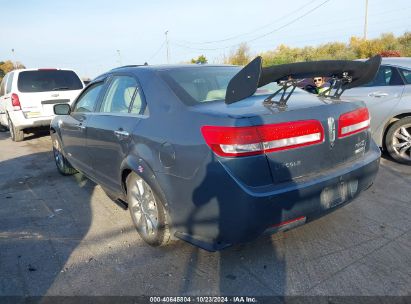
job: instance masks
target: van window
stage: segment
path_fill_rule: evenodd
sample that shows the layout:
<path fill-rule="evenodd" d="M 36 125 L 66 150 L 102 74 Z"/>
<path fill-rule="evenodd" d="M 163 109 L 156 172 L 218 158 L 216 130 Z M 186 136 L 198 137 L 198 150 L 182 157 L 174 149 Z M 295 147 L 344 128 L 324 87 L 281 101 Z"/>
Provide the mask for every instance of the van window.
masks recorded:
<path fill-rule="evenodd" d="M 36 70 L 34 71 L 24 71 L 19 74 L 18 83 L 17 85 L 20 92 L 40 92 L 51 91 L 74 90 L 79 90 L 83 88 L 83 84 L 77 75 L 73 71 L 63 70 Z"/>
<path fill-rule="evenodd" d="M 12 88 L 12 84 L 14 76 L 14 72 L 11 72 L 9 75 L 6 86 L 6 94 L 10 93 Z"/>
<path fill-rule="evenodd" d="M 5 94 L 5 88 L 8 76 L 8 73 L 2 80 L 2 81 L 0 85 L 0 96 L 6 95 Z"/>

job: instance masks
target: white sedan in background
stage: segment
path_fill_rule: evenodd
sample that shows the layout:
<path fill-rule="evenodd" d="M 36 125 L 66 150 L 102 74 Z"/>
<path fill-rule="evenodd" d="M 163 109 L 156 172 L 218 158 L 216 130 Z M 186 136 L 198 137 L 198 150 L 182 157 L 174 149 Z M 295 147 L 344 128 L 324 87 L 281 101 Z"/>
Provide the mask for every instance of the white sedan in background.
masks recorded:
<path fill-rule="evenodd" d="M 371 130 L 373 138 L 377 144 L 393 158 L 399 162 L 406 164 L 411 165 L 411 58 L 383 58 L 380 68 L 374 80 L 367 85 L 346 90 L 343 94 L 344 98 L 350 98 L 362 100 L 365 102 L 369 110 L 371 118 Z"/>

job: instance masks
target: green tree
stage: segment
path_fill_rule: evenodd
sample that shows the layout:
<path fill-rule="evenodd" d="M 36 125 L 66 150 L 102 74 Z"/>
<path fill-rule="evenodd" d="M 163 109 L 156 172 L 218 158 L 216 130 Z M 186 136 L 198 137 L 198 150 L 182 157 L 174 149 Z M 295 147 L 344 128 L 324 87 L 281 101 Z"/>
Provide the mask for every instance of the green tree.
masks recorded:
<path fill-rule="evenodd" d="M 203 55 L 198 56 L 195 60 L 195 58 L 191 59 L 191 63 L 196 64 L 204 64 L 208 63 L 208 62 L 207 58 Z"/>
<path fill-rule="evenodd" d="M 9 60 L 5 60 L 7 61 L 1 61 L 0 64 L 0 69 L 2 72 L 2 73 L 0 72 L 0 81 L 1 81 L 5 74 L 6 74 L 11 71 L 16 69 L 20 69 L 25 68 L 25 66 L 19 62 L 13 62 Z"/>
<path fill-rule="evenodd" d="M 398 41 L 399 43 L 402 56 L 404 56 L 411 57 L 411 32 L 405 32 L 402 36 L 398 37 Z"/>
<path fill-rule="evenodd" d="M 245 65 L 250 62 L 251 58 L 250 50 L 249 46 L 245 43 L 241 43 L 238 48 L 238 49 L 231 53 L 229 57 L 225 60 L 225 63 L 236 65 Z"/>

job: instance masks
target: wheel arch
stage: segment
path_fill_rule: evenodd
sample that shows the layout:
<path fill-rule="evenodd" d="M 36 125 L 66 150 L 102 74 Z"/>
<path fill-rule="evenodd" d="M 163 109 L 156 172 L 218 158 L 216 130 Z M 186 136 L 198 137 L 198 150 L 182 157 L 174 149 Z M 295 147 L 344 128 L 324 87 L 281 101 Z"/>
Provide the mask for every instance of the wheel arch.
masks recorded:
<path fill-rule="evenodd" d="M 121 166 L 121 185 L 124 196 L 126 197 L 127 193 L 127 178 L 131 173 L 135 173 L 140 177 L 153 188 L 163 201 L 166 208 L 168 209 L 168 201 L 164 192 L 161 187 L 159 182 L 153 170 L 149 164 L 143 158 L 134 156 L 130 155 L 124 159 Z"/>
<path fill-rule="evenodd" d="M 131 173 L 135 173 L 140 177 L 152 188 L 162 201 L 165 209 L 166 209 L 168 218 L 168 223 L 170 224 L 171 234 L 173 236 L 175 231 L 173 227 L 172 211 L 165 193 L 162 188 L 153 170 L 149 164 L 143 158 L 131 155 L 129 155 L 123 162 L 121 168 L 121 181 L 122 191 L 124 196 L 124 200 L 126 200 L 127 194 L 127 178 Z"/>

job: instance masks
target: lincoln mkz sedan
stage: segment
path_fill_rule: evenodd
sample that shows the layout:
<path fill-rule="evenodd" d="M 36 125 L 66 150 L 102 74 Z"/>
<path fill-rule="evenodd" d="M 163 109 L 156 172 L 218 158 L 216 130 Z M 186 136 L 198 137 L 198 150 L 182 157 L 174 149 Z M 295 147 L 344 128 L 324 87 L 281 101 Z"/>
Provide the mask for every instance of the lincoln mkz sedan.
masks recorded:
<path fill-rule="evenodd" d="M 164 66 L 128 66 L 114 69 L 96 78 L 82 92 L 71 107 L 67 104 L 55 105 L 54 110 L 57 115 L 51 123 L 51 134 L 55 159 L 58 170 L 64 175 L 80 172 L 101 185 L 108 195 L 129 210 L 133 221 L 142 239 L 152 246 L 166 245 L 172 239 L 181 239 L 210 251 L 220 250 L 228 246 L 253 240 L 260 235 L 288 229 L 304 223 L 346 204 L 372 185 L 379 166 L 380 150 L 371 138 L 369 113 L 363 102 L 345 102 L 339 98 L 343 90 L 369 82 L 374 76 L 381 62 L 381 57 L 374 57 L 365 62 L 341 61 L 325 61 L 284 65 L 262 68 L 261 58 L 257 57 L 245 67 L 208 65 Z M 319 73 L 335 79 L 335 93 L 325 97 L 318 97 L 297 88 L 294 79 L 313 76 Z"/>

